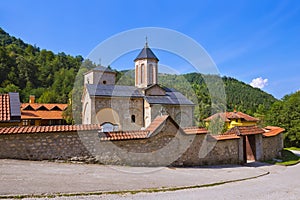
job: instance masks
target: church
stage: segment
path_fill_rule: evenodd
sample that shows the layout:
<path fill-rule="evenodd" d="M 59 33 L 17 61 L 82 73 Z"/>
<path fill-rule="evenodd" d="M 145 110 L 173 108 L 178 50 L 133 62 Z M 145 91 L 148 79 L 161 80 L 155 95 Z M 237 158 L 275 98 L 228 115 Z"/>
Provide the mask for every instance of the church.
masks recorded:
<path fill-rule="evenodd" d="M 135 86 L 116 85 L 116 73 L 113 71 L 101 66 L 93 69 L 84 74 L 84 90 L 82 98 L 82 124 L 100 124 L 103 128 L 103 132 L 110 131 L 144 130 L 150 125 L 157 116 L 166 114 L 173 118 L 180 127 L 191 127 L 193 124 L 193 115 L 195 104 L 178 91 L 172 88 L 161 87 L 158 83 L 158 64 L 159 60 L 150 48 L 146 42 L 144 47 L 134 60 L 135 72 Z"/>

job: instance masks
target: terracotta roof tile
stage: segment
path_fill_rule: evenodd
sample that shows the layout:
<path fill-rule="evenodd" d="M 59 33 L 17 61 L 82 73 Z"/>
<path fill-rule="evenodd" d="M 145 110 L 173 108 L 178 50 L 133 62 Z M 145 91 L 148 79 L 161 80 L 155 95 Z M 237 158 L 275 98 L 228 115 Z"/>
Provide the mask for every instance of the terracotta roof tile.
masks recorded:
<path fill-rule="evenodd" d="M 21 119 L 44 119 L 48 120 L 55 119 L 63 119 L 63 112 L 68 106 L 68 104 L 53 104 L 35 103 L 25 103 L 21 104 Z"/>
<path fill-rule="evenodd" d="M 46 110 L 41 111 L 41 110 L 36 111 L 30 110 L 22 110 L 21 113 L 21 119 L 63 119 L 63 111 L 45 111 Z"/>
<path fill-rule="evenodd" d="M 240 139 L 240 137 L 234 134 L 230 134 L 232 135 L 213 135 L 214 138 L 218 140 L 222 140 L 235 139 Z"/>
<path fill-rule="evenodd" d="M 99 133 L 100 140 L 103 141 L 111 141 L 122 140 L 139 139 L 145 139 L 149 137 L 149 131 L 141 130 L 137 130 L 139 131 L 127 131 L 109 132 L 103 132 Z"/>
<path fill-rule="evenodd" d="M 49 110 L 58 109 L 62 111 L 66 109 L 68 106 L 68 104 L 53 104 L 47 103 L 49 104 L 45 103 L 22 103 L 21 106 L 21 110 L 23 110 L 29 107 L 29 106 L 34 109 L 32 110 L 37 110 L 45 108 L 47 110 Z"/>
<path fill-rule="evenodd" d="M 263 135 L 265 137 L 270 137 L 275 136 L 285 131 L 285 129 L 280 127 L 270 126 L 268 126 L 264 128 L 265 132 Z"/>
<path fill-rule="evenodd" d="M 262 134 L 266 132 L 261 128 L 257 126 L 237 126 L 235 127 L 234 127 L 228 130 L 227 132 L 223 133 L 223 135 L 234 135 L 232 134 L 239 135 L 245 135 Z"/>
<path fill-rule="evenodd" d="M 5 122 L 10 121 L 11 117 L 10 119 L 10 106 L 9 95 L 7 94 L 0 94 L 0 122 Z"/>
<path fill-rule="evenodd" d="M 183 129 L 186 134 L 207 134 L 208 132 L 209 131 L 205 128 L 201 127 L 188 127 Z"/>
<path fill-rule="evenodd" d="M 206 121 L 210 121 L 215 118 L 218 117 L 220 117 L 224 119 L 224 121 L 230 121 L 232 119 L 244 119 L 246 121 L 256 121 L 260 120 L 256 118 L 241 112 L 227 112 L 223 113 L 217 113 L 203 120 Z"/>
<path fill-rule="evenodd" d="M 148 131 L 153 132 L 162 125 L 169 116 L 170 115 L 164 115 L 160 116 L 157 116 L 145 130 Z"/>
<path fill-rule="evenodd" d="M 101 126 L 97 124 L 90 124 L 86 125 L 66 125 L 46 126 L 33 126 L 13 127 L 6 127 L 0 128 L 0 135 L 13 134 L 23 134 L 38 133 L 42 133 L 61 132 L 66 132 L 79 131 L 96 130 L 100 130 L 101 128 Z"/>

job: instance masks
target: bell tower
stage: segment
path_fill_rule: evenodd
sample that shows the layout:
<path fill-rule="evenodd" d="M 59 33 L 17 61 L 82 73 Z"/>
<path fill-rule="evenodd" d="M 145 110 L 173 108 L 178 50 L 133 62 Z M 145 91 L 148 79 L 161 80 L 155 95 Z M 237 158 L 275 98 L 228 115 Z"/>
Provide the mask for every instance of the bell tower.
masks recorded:
<path fill-rule="evenodd" d="M 158 59 L 149 47 L 148 44 L 147 39 L 146 37 L 146 42 L 144 47 L 135 59 L 134 61 L 135 63 L 135 86 L 139 88 L 145 88 L 151 85 L 156 84 L 157 84 L 158 66 Z"/>

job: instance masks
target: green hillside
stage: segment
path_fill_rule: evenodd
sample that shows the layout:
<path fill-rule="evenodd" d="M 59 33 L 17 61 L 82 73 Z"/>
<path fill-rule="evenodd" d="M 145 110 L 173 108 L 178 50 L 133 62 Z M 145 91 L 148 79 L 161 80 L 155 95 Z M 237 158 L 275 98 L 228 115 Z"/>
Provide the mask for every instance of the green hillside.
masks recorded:
<path fill-rule="evenodd" d="M 0 93 L 15 91 L 20 92 L 21 102 L 27 102 L 29 95 L 35 95 L 38 102 L 49 103 L 67 103 L 74 85 L 74 83 L 78 70 L 82 74 L 89 69 L 96 66 L 89 61 L 83 61 L 82 56 L 73 56 L 62 53 L 55 54 L 51 51 L 45 49 L 41 50 L 37 47 L 25 43 L 21 40 L 10 35 L 0 28 L 0 69 L 1 73 L 0 80 Z M 205 80 L 212 82 L 220 77 L 209 75 L 202 75 L 198 73 L 189 73 L 191 74 L 179 75 L 159 74 L 159 82 L 162 86 L 171 87 L 177 89 L 198 105 L 194 112 L 197 117 L 198 122 L 212 114 L 211 103 L 211 94 L 207 89 Z M 233 78 L 222 77 L 226 93 L 226 103 L 227 110 L 232 110 L 235 108 L 240 111 L 253 115 L 259 116 L 264 114 L 276 100 L 273 96 L 250 86 Z M 117 73 L 118 84 L 127 85 L 134 85 L 134 73 L 131 71 L 122 71 Z M 80 91 L 76 91 L 78 102 L 80 102 Z M 79 69 L 83 63 L 86 67 Z"/>
<path fill-rule="evenodd" d="M 68 102 L 68 96 L 73 86 L 75 76 L 83 60 L 82 56 L 72 56 L 61 53 L 55 54 L 51 51 L 45 50 L 41 50 L 37 47 L 25 43 L 20 39 L 11 36 L 2 29 L 0 27 L 0 69 L 1 73 L 0 78 L 0 93 L 15 91 L 20 92 L 20 97 L 23 102 L 27 102 L 30 94 L 36 95 L 38 102 L 46 103 L 51 102 L 55 102 L 64 103 Z"/>

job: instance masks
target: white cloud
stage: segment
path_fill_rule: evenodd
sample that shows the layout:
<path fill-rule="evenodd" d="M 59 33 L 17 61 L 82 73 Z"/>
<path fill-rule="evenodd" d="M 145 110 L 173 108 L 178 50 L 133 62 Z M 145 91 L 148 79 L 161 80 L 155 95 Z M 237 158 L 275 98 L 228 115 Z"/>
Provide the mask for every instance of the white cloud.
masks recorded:
<path fill-rule="evenodd" d="M 258 78 L 253 79 L 250 84 L 252 87 L 259 88 L 261 89 L 265 87 L 268 83 L 268 79 L 263 79 L 262 77 L 258 77 Z"/>

